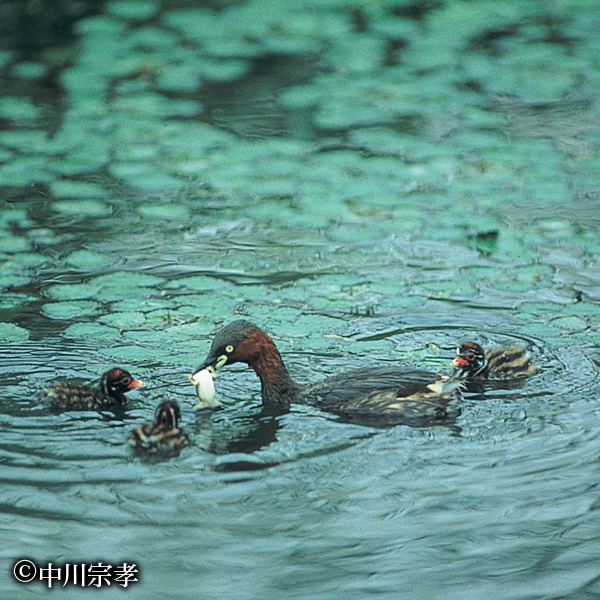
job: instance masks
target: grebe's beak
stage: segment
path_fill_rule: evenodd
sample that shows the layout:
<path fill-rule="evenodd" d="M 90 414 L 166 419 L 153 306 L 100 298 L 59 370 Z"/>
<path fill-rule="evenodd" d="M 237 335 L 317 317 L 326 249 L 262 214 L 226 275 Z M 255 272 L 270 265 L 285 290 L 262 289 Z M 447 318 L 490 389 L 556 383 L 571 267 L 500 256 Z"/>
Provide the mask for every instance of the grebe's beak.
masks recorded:
<path fill-rule="evenodd" d="M 213 373 L 217 371 L 228 362 L 229 356 L 225 354 L 217 355 L 213 355 L 211 352 L 207 357 L 192 373 L 192 377 L 196 376 L 196 374 L 205 369 L 212 369 Z"/>

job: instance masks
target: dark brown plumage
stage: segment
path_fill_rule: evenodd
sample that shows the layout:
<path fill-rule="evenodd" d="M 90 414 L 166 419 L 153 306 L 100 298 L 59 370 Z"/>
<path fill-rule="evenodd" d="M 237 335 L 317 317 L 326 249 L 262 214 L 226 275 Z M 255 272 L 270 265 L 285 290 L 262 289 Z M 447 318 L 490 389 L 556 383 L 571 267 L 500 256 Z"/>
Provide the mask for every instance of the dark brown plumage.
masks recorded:
<path fill-rule="evenodd" d="M 141 453 L 159 453 L 165 455 L 178 455 L 182 448 L 190 442 L 186 433 L 177 426 L 180 416 L 180 409 L 178 403 L 174 401 L 165 401 L 157 407 L 155 415 L 155 422 L 146 424 L 133 430 L 127 440 L 134 450 Z"/>
<path fill-rule="evenodd" d="M 532 360 L 528 351 L 519 347 L 505 347 L 495 348 L 485 351 L 479 344 L 472 342 L 466 342 L 457 351 L 457 355 L 451 363 L 453 367 L 460 369 L 466 374 L 467 381 L 497 380 L 504 381 L 529 377 L 538 373 L 540 369 Z"/>
<path fill-rule="evenodd" d="M 401 423 L 416 424 L 436 423 L 460 414 L 456 404 L 460 398 L 462 372 L 459 368 L 451 377 L 408 366 L 365 367 L 346 372 L 309 385 L 301 385 L 291 378 L 273 341 L 266 333 L 250 322 L 241 320 L 234 322 L 217 332 L 207 357 L 195 372 L 211 366 L 218 370 L 225 365 L 241 362 L 248 364 L 256 373 L 261 382 L 263 405 L 270 412 L 282 412 L 288 410 L 291 403 L 310 404 L 353 421 L 381 425 Z"/>
<path fill-rule="evenodd" d="M 128 372 L 120 368 L 113 368 L 102 375 L 97 386 L 93 387 L 84 384 L 71 382 L 56 382 L 49 385 L 41 391 L 42 401 L 49 404 L 54 410 L 99 410 L 127 404 L 125 393 L 136 388 L 143 387 L 144 383 L 136 379 Z"/>

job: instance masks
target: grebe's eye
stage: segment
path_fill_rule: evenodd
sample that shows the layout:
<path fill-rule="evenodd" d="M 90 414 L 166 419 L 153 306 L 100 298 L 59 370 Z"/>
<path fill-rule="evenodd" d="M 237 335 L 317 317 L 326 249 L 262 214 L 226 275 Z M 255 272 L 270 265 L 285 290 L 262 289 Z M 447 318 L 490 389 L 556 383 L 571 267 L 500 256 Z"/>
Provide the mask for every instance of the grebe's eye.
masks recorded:
<path fill-rule="evenodd" d="M 475 357 L 474 353 L 469 353 L 466 357 L 467 360 L 471 361 L 475 359 Z"/>
<path fill-rule="evenodd" d="M 225 347 L 225 351 L 229 354 L 233 353 L 234 350 L 234 346 L 232 345 L 228 345 Z"/>
<path fill-rule="evenodd" d="M 131 382 L 131 378 L 126 376 L 121 379 L 121 383 L 125 385 L 129 385 Z"/>

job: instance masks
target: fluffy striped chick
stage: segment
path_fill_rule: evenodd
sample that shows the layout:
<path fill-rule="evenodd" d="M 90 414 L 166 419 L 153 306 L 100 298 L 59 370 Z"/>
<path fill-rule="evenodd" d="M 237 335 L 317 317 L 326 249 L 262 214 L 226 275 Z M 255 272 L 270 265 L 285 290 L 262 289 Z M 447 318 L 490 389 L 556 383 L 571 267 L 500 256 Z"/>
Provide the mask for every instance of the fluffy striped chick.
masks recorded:
<path fill-rule="evenodd" d="M 507 347 L 495 348 L 485 351 L 479 344 L 472 342 L 466 342 L 457 351 L 457 355 L 451 363 L 453 367 L 464 370 L 467 381 L 500 380 L 510 380 L 530 377 L 538 373 L 540 369 L 532 360 L 528 351 L 519 347 Z"/>
<path fill-rule="evenodd" d="M 133 448 L 135 452 L 144 453 L 156 453 L 173 456 L 178 455 L 183 447 L 189 444 L 189 439 L 186 433 L 177 426 L 180 416 L 180 409 L 178 403 L 174 401 L 165 401 L 156 408 L 155 421 L 141 426 L 132 431 L 127 441 Z"/>
<path fill-rule="evenodd" d="M 42 402 L 48 405 L 54 410 L 60 411 L 77 410 L 100 410 L 123 406 L 128 402 L 125 393 L 134 389 L 144 387 L 144 383 L 134 377 L 124 369 L 116 367 L 104 373 L 96 387 L 74 382 L 55 382 L 45 387 L 40 394 Z"/>

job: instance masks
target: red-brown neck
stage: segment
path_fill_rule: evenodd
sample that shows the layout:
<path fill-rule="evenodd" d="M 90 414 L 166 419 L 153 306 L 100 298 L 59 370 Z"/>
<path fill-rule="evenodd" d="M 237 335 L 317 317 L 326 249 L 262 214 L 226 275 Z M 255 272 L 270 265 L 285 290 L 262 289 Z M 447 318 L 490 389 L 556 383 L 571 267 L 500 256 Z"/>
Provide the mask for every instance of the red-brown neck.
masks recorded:
<path fill-rule="evenodd" d="M 300 387 L 290 376 L 278 350 L 272 339 L 261 330 L 256 330 L 236 347 L 233 358 L 246 363 L 255 371 L 261 382 L 263 404 L 267 407 L 287 410 L 291 402 L 299 395 Z"/>

